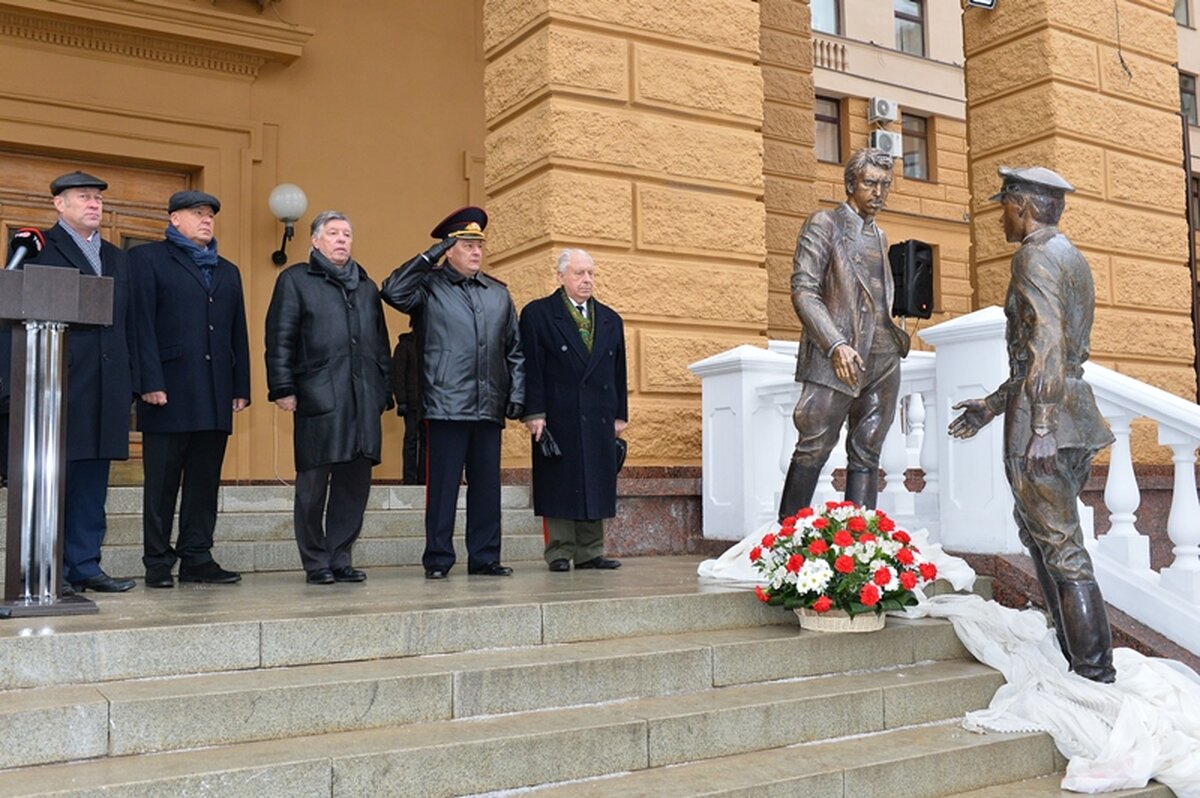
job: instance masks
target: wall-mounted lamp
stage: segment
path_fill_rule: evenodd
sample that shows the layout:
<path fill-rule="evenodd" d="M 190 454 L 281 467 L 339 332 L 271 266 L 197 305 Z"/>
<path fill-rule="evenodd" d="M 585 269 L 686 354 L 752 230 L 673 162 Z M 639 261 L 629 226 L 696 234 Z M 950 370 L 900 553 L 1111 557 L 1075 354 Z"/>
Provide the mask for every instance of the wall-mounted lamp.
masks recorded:
<path fill-rule="evenodd" d="M 308 200 L 303 190 L 294 184 L 283 183 L 276 186 L 270 193 L 268 201 L 271 212 L 277 219 L 285 224 L 284 232 L 279 250 L 272 254 L 272 262 L 279 267 L 287 262 L 286 246 L 288 241 L 294 237 L 294 223 L 303 215 L 307 208 Z"/>
<path fill-rule="evenodd" d="M 989 10 L 994 10 L 997 2 L 997 0 L 966 0 L 966 5 L 970 7 L 977 7 Z"/>

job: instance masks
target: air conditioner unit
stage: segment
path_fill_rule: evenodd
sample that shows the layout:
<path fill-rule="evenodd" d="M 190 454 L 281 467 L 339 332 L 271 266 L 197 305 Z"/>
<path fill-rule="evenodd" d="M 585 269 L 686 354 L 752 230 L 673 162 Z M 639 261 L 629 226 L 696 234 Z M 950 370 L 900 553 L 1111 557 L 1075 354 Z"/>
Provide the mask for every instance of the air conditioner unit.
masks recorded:
<path fill-rule="evenodd" d="M 894 158 L 899 158 L 903 157 L 902 137 L 899 132 L 880 130 L 876 130 L 869 134 L 869 147 L 880 149 L 888 153 Z"/>
<path fill-rule="evenodd" d="M 869 101 L 867 118 L 869 122 L 874 123 L 895 122 L 898 117 L 898 107 L 896 101 L 881 97 L 871 97 Z"/>

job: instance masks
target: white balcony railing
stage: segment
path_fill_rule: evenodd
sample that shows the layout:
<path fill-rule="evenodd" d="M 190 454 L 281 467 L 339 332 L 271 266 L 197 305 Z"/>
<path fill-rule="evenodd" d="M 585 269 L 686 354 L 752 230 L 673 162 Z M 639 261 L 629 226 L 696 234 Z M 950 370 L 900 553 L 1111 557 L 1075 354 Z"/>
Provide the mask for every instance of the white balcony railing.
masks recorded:
<path fill-rule="evenodd" d="M 1106 601 L 1188 649 L 1200 654 L 1200 504 L 1195 476 L 1196 452 L 1200 444 L 1200 406 L 1090 362 L 1084 372 L 1115 435 L 1103 500 L 1111 528 L 1095 540 L 1090 509 L 1080 506 L 1085 533 Z M 1005 379 L 1007 372 L 1003 311 L 993 307 L 929 328 L 919 334 L 937 353 L 913 352 L 902 364 L 901 404 L 880 458 L 885 480 L 878 506 L 911 528 L 928 528 L 932 540 L 952 551 L 982 553 L 1023 553 L 1012 516 L 1012 501 L 1002 464 L 1003 424 L 994 422 L 969 441 L 954 440 L 946 432 L 955 402 L 986 395 Z M 744 345 L 693 364 L 690 369 L 702 379 L 704 536 L 735 541 L 776 517 L 780 492 L 796 436 L 791 417 L 799 389 L 794 380 L 796 343 L 771 342 L 766 350 Z M 1130 429 L 1135 419 L 1148 419 L 1157 426 L 1159 443 L 1172 449 L 1175 479 L 1166 531 L 1174 547 L 1170 564 L 1159 572 L 1150 568 L 1149 538 L 1138 529 L 1136 514 L 1141 498 L 1131 458 Z M 822 474 L 814 503 L 841 497 L 833 488 L 832 473 L 846 464 L 843 444 L 840 440 Z M 904 479 L 909 469 L 921 470 L 925 482 L 918 492 L 909 491 Z"/>

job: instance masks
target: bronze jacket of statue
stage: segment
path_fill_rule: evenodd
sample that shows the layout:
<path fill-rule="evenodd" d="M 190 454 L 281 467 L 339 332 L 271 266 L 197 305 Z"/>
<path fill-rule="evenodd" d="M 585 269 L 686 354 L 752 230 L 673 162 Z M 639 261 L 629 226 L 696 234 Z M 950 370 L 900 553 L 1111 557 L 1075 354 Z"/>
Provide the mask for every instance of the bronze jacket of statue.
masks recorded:
<path fill-rule="evenodd" d="M 796 380 L 817 383 L 856 397 L 859 389 L 838 380 L 831 364 L 830 356 L 834 343 L 845 341 L 866 361 L 870 354 L 875 327 L 874 305 L 878 299 L 869 292 L 863 252 L 868 240 L 861 236 L 864 220 L 848 204 L 843 203 L 835 209 L 819 211 L 809 217 L 800 231 L 794 258 L 791 292 L 794 308 L 803 325 L 797 358 Z M 890 314 L 894 285 L 887 258 L 887 242 L 882 230 L 877 228 L 884 275 L 885 302 Z M 906 333 L 892 323 L 891 328 L 902 358 L 909 352 L 910 340 Z"/>
<path fill-rule="evenodd" d="M 1079 448 L 1095 453 L 1112 443 L 1114 439 L 1097 407 L 1091 387 L 1083 380 L 1083 364 L 1089 357 L 1090 334 L 1094 312 L 1094 286 L 1089 266 L 1079 250 L 1054 227 L 1045 227 L 1028 235 L 1012 259 L 1011 278 L 1005 304 L 1006 336 L 1011 377 L 986 399 L 992 413 L 1005 413 L 1005 450 L 1008 457 L 1023 457 L 1035 426 L 1042 432 L 1053 432 L 1058 449 Z"/>

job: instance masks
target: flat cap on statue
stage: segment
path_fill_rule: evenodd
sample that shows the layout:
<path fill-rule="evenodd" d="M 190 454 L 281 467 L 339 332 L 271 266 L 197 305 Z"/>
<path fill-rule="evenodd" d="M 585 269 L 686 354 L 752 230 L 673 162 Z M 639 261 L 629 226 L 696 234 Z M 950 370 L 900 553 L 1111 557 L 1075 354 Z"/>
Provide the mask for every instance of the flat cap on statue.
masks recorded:
<path fill-rule="evenodd" d="M 990 198 L 994 201 L 1001 201 L 1007 193 L 1039 194 L 1062 197 L 1065 193 L 1076 191 L 1074 187 L 1054 171 L 1043 167 L 1012 168 L 1002 166 L 997 170 L 1003 181 L 1001 190 Z"/>
<path fill-rule="evenodd" d="M 219 213 L 221 206 L 219 200 L 213 195 L 197 190 L 186 190 L 177 192 L 170 197 L 168 205 L 168 213 L 173 213 L 180 210 L 206 205 L 212 207 L 214 213 Z"/>
<path fill-rule="evenodd" d="M 108 185 L 105 181 L 79 170 L 59 176 L 50 183 L 50 190 L 53 196 L 57 196 L 66 189 L 73 188 L 96 188 L 102 190 L 108 189 Z"/>
<path fill-rule="evenodd" d="M 439 223 L 431 232 L 431 236 L 436 239 L 443 240 L 447 238 L 485 240 L 484 230 L 488 223 L 487 213 L 483 209 L 473 206 L 467 206 L 454 211 Z"/>

